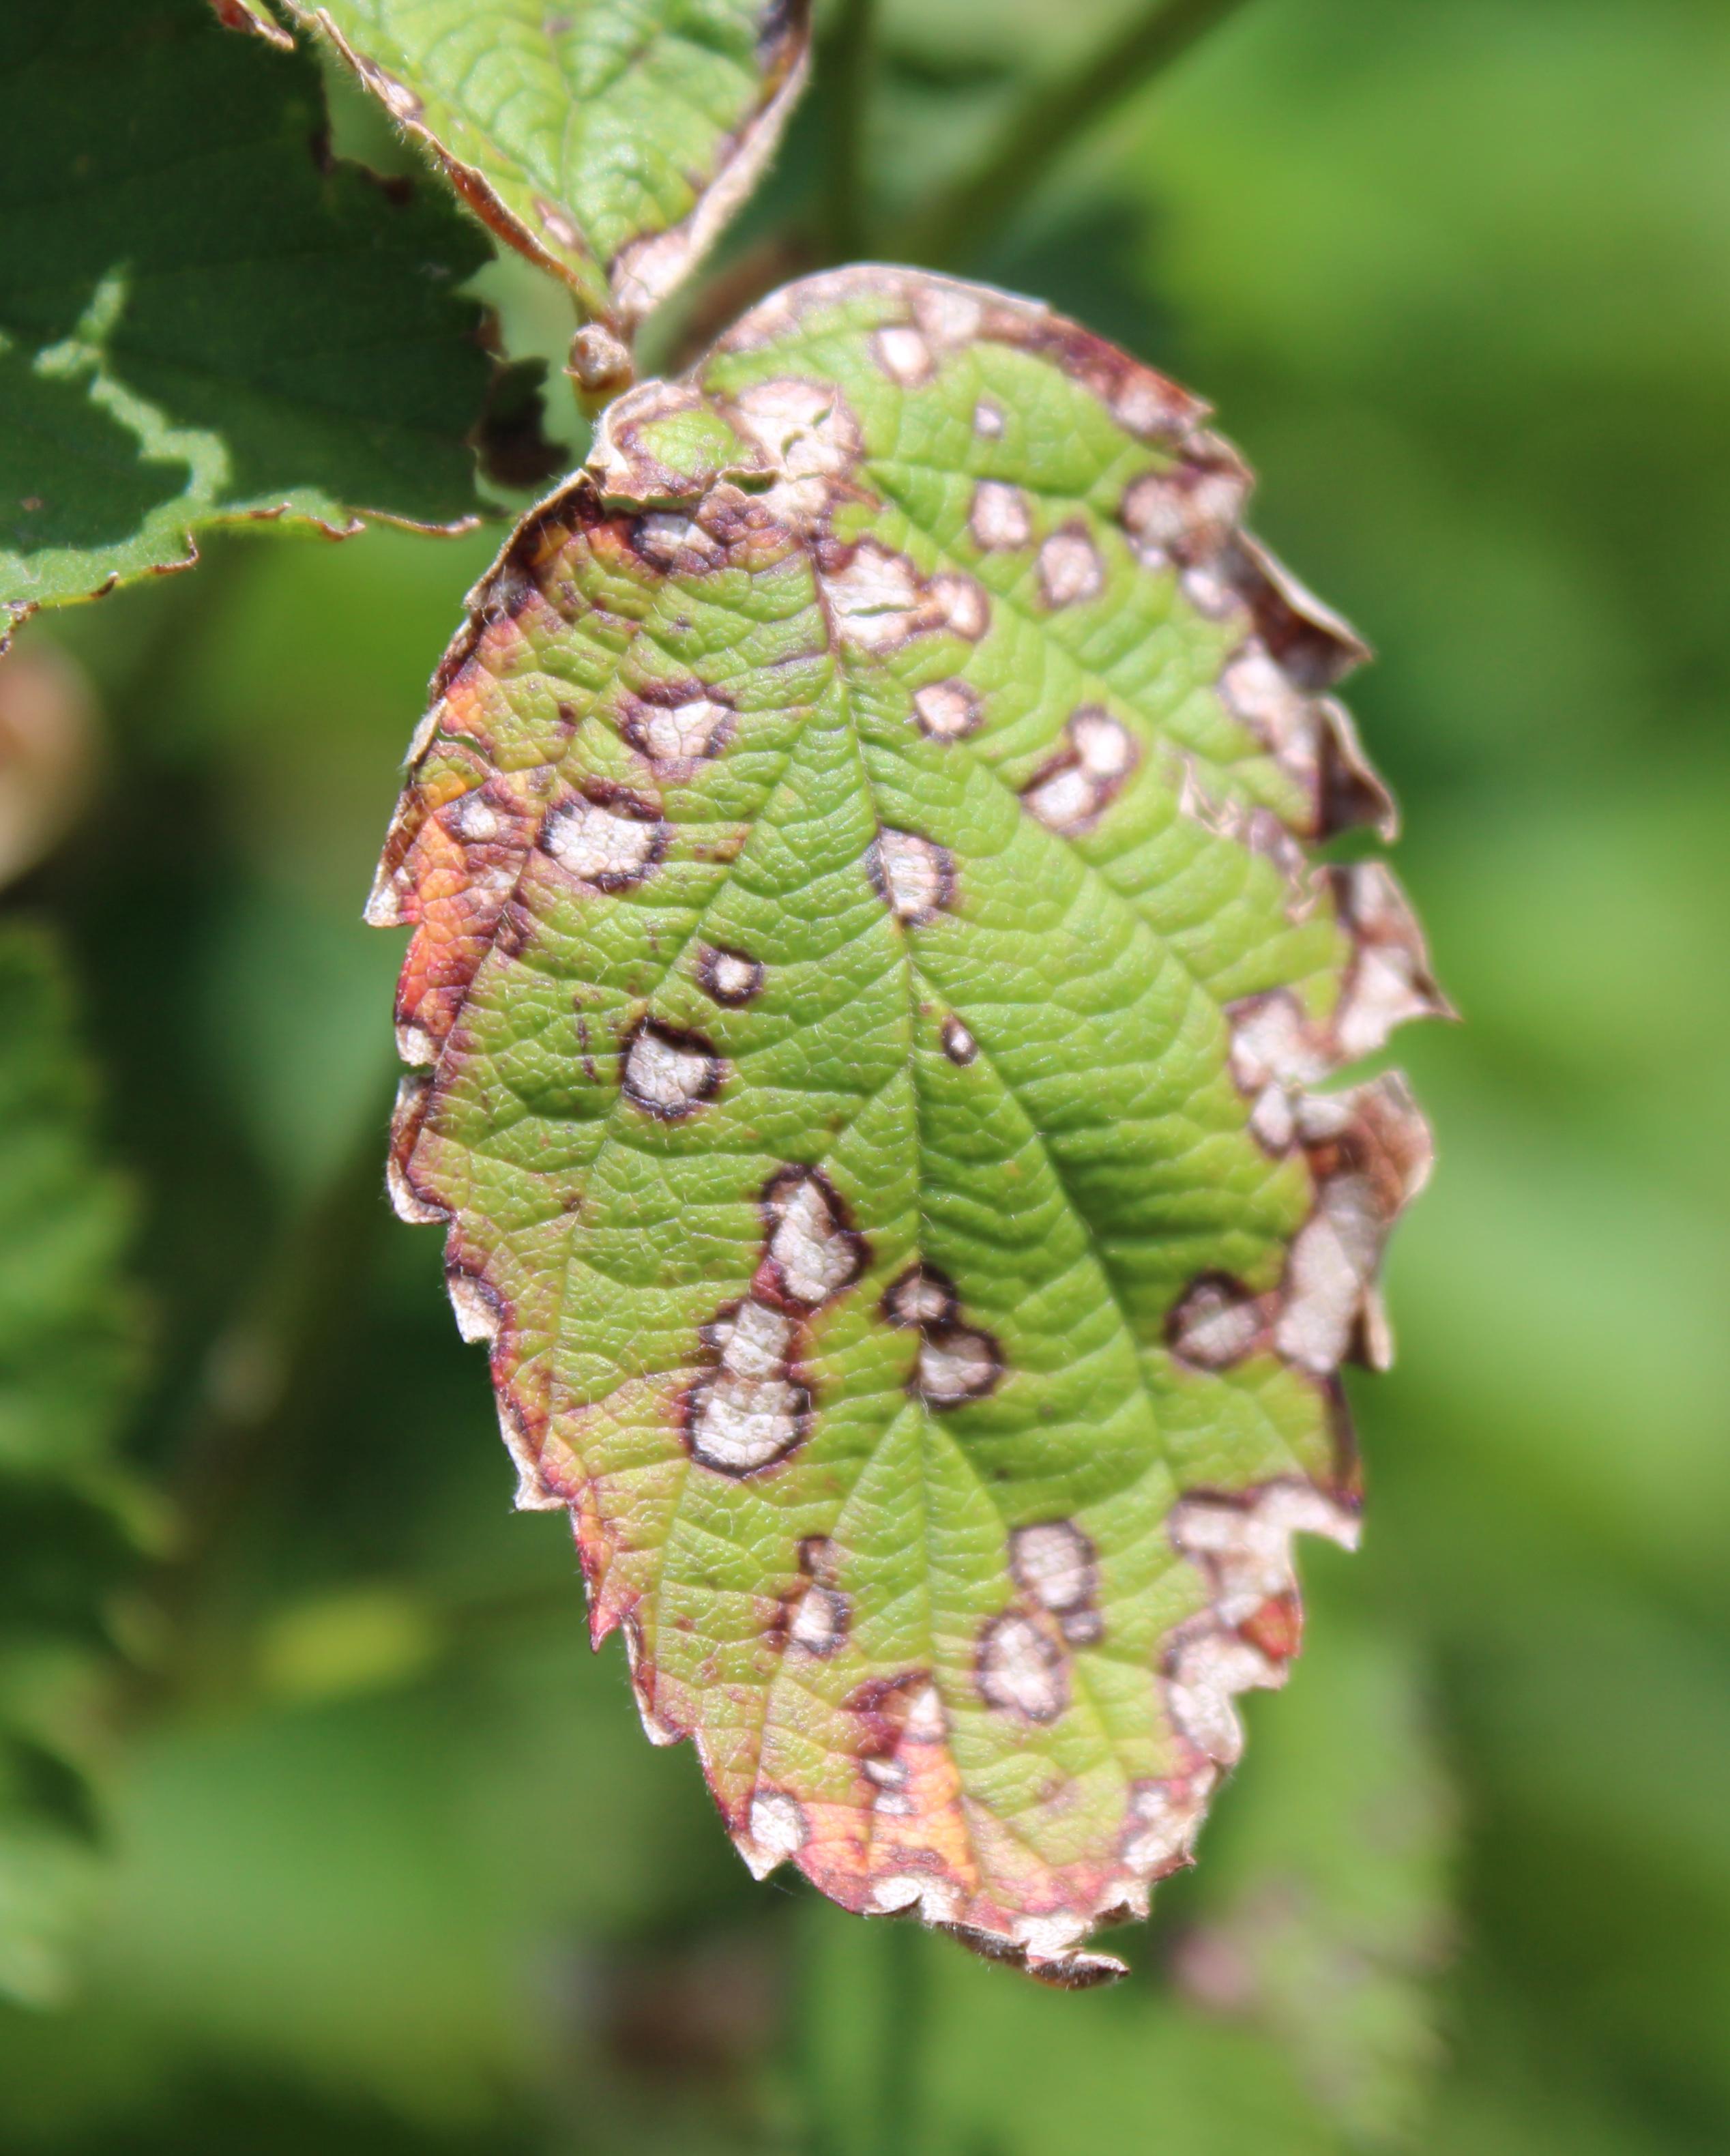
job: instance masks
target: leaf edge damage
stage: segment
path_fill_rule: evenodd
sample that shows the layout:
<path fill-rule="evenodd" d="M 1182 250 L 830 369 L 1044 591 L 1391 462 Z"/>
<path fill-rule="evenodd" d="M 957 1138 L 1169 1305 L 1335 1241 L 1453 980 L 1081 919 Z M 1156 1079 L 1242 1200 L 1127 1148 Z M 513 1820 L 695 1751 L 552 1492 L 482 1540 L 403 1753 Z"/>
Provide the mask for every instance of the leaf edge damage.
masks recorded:
<path fill-rule="evenodd" d="M 1184 1744 L 1183 1772 L 1133 1789 L 1114 1867 L 1088 1909 L 980 1922 L 937 1876 L 887 1881 L 817 1876 L 795 1797 L 763 1786 L 732 1810 L 721 1795 L 706 1733 L 671 1715 L 658 1691 L 636 1609 L 603 1605 L 604 1533 L 568 1481 L 549 1473 L 511 1392 L 498 1310 L 457 1267 L 451 1291 L 465 1337 L 490 1341 L 504 1440 L 519 1472 L 518 1507 L 570 1511 L 588 1588 L 593 1644 L 622 1630 L 639 1712 L 651 1743 L 690 1739 L 732 1839 L 757 1878 L 792 1860 L 830 1897 L 860 1914 L 907 1912 L 1045 1983 L 1072 1989 L 1111 1981 L 1126 1972 L 1121 1959 L 1084 1947 L 1096 1928 L 1147 1917 L 1152 1885 L 1189 1864 L 1209 1798 L 1242 1749 L 1238 1695 L 1283 1686 L 1300 1642 L 1302 1614 L 1293 1545 L 1301 1532 L 1357 1547 L 1362 1506 L 1356 1450 L 1339 1372 L 1345 1362 L 1387 1368 L 1393 1348 L 1376 1281 L 1389 1234 L 1431 1172 L 1432 1136 L 1402 1075 L 1389 1071 L 1340 1091 L 1318 1089 L 1381 1048 L 1396 1027 L 1416 1018 L 1455 1015 L 1435 982 L 1423 934 L 1392 872 L 1375 860 L 1317 870 L 1331 883 L 1350 952 L 1336 1007 L 1324 1023 L 1305 1019 L 1286 991 L 1231 1005 L 1234 1073 L 1250 1117 L 1288 1123 L 1283 1144 L 1302 1147 L 1315 1178 L 1315 1208 L 1289 1242 L 1281 1286 L 1255 1298 L 1218 1286 L 1224 1307 L 1175 1309 L 1165 1342 L 1178 1368 L 1219 1368 L 1264 1343 L 1318 1389 L 1335 1438 L 1335 1471 L 1326 1481 L 1280 1476 L 1247 1489 L 1184 1488 L 1164 1522 L 1173 1552 L 1200 1568 L 1210 1587 L 1206 1606 L 1167 1639 L 1157 1681 L 1169 1722 Z M 633 413 L 687 402 L 711 360 L 783 333 L 803 311 L 866 290 L 965 313 L 1055 361 L 1142 440 L 1194 451 L 1201 470 L 1226 472 L 1238 495 L 1229 521 L 1199 503 L 1193 530 L 1166 532 L 1163 542 L 1186 576 L 1229 588 L 1293 692 L 1320 698 L 1369 654 L 1353 630 L 1308 593 L 1241 525 L 1250 475 L 1229 444 L 1204 429 L 1210 408 L 1113 345 L 1036 301 L 928 273 L 870 265 L 812 276 L 769 295 L 675 383 L 642 383 L 604 414 L 589 461 L 528 513 L 469 595 L 466 615 L 437 671 L 365 917 L 375 926 L 412 925 L 418 916 L 403 862 L 420 817 L 413 773 L 434 738 L 444 691 L 473 654 L 485 626 L 526 603 L 532 588 L 521 561 L 545 520 L 573 507 L 598 517 L 630 501 L 651 515 L 664 511 L 669 475 L 639 464 L 629 441 Z M 1341 706 L 1325 700 L 1312 838 L 1358 824 L 1391 839 L 1398 817 Z M 413 1183 L 411 1156 L 435 1084 L 440 1044 L 410 1028 L 404 1059 L 424 1065 L 402 1081 L 388 1170 L 393 1203 L 407 1221 L 454 1223 L 453 1212 Z M 918 1674 L 899 1680 L 891 1743 L 917 1745 L 941 1702 Z M 1327 752 L 1346 783 L 1327 782 Z M 751 471 L 757 487 L 787 474 Z M 732 474 L 709 482 L 739 492 Z"/>

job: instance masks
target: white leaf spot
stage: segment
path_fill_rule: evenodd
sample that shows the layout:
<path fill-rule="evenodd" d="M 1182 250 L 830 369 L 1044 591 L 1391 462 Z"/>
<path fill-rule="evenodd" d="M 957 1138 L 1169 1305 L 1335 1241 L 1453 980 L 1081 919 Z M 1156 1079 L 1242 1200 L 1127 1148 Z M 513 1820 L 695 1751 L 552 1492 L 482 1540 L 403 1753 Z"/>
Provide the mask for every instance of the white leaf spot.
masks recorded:
<path fill-rule="evenodd" d="M 639 1028 L 627 1050 L 623 1081 L 625 1093 L 639 1106 L 658 1117 L 672 1121 L 690 1115 L 716 1093 L 723 1075 L 721 1060 L 700 1040 L 666 1031 L 650 1022 Z"/>
<path fill-rule="evenodd" d="M 914 387 L 931 380 L 934 369 L 931 348 L 918 330 L 905 325 L 891 325 L 877 331 L 872 340 L 873 353 L 884 372 L 902 387 Z"/>
<path fill-rule="evenodd" d="M 706 697 L 694 697 L 675 706 L 642 704 L 632 714 L 627 731 L 651 758 L 665 761 L 709 758 L 722 744 L 733 715 L 728 707 Z"/>
<path fill-rule="evenodd" d="M 616 808 L 580 795 L 552 808 L 543 826 L 542 842 L 547 852 L 578 878 L 606 890 L 621 889 L 641 879 L 655 861 L 662 838 L 660 822 L 639 815 L 618 813 Z"/>
<path fill-rule="evenodd" d="M 863 1255 L 859 1239 L 841 1226 L 834 1202 L 821 1178 L 806 1171 L 794 1179 L 783 1178 L 773 1186 L 767 1204 L 774 1224 L 768 1246 L 770 1257 L 779 1270 L 785 1292 L 798 1301 L 814 1306 L 823 1303 L 853 1283 L 862 1268 Z"/>
<path fill-rule="evenodd" d="M 1051 534 L 1041 546 L 1038 557 L 1040 586 L 1046 605 L 1057 609 L 1096 598 L 1104 588 L 1104 567 L 1091 537 L 1080 527 L 1066 526 Z"/>
<path fill-rule="evenodd" d="M 870 849 L 868 864 L 873 881 L 896 917 L 911 926 L 926 926 L 952 901 L 954 870 L 947 850 L 916 834 L 886 827 Z"/>
<path fill-rule="evenodd" d="M 886 1295 L 886 1308 L 893 1322 L 912 1329 L 945 1323 L 953 1317 L 956 1297 L 946 1281 L 917 1265 L 899 1277 L 891 1286 Z"/>
<path fill-rule="evenodd" d="M 985 633 L 990 620 L 989 602 L 983 587 L 970 577 L 952 573 L 937 576 L 930 585 L 930 596 L 938 611 L 940 620 L 959 637 L 976 643 Z"/>
<path fill-rule="evenodd" d="M 1171 1345 L 1186 1361 L 1202 1368 L 1216 1370 L 1229 1368 L 1250 1353 L 1262 1329 L 1262 1317 L 1256 1301 L 1220 1280 L 1204 1279 L 1192 1287 L 1173 1312 L 1170 1325 Z"/>
<path fill-rule="evenodd" d="M 1011 1566 L 1016 1578 L 1047 1609 L 1059 1614 L 1082 1609 L 1092 1599 L 1095 1590 L 1095 1559 L 1092 1542 L 1070 1521 L 1059 1520 L 1035 1523 L 1014 1531 L 1010 1538 Z"/>
<path fill-rule="evenodd" d="M 981 480 L 975 488 L 969 518 L 970 528 L 977 544 L 985 551 L 1012 551 L 1029 545 L 1032 534 L 1032 519 L 1027 499 L 1019 488 L 997 480 Z"/>
<path fill-rule="evenodd" d="M 848 1604 L 838 1590 L 813 1584 L 799 1596 L 788 1625 L 788 1637 L 806 1651 L 819 1658 L 833 1653 L 844 1640 L 849 1622 Z"/>
<path fill-rule="evenodd" d="M 960 1327 L 928 1333 L 921 1344 L 917 1362 L 917 1384 L 923 1399 L 932 1407 L 947 1408 L 984 1397 L 993 1389 L 1003 1373 L 992 1342 L 985 1335 Z"/>
<path fill-rule="evenodd" d="M 765 971 L 760 963 L 741 952 L 721 948 L 706 948 L 698 962 L 698 977 L 701 985 L 716 1001 L 730 1007 L 741 1006 L 751 1001 L 762 990 Z"/>
<path fill-rule="evenodd" d="M 783 1791 L 760 1791 L 752 1797 L 749 1815 L 749 1835 L 761 1856 L 768 1861 L 764 1871 L 795 1856 L 806 1842 L 807 1829 L 803 1812 L 797 1799 Z"/>
<path fill-rule="evenodd" d="M 916 720 L 924 733 L 936 739 L 948 741 L 963 737 L 975 730 L 981 717 L 980 699 L 970 686 L 957 678 L 924 686 L 915 694 L 913 703 Z"/>
<path fill-rule="evenodd" d="M 1032 1721 L 1043 1722 L 1055 1719 L 1065 1703 L 1066 1683 L 1060 1657 L 1054 1644 L 1028 1619 L 1011 1613 L 989 1622 L 982 1635 L 978 1663 L 978 1689 L 988 1705 L 1016 1712 Z"/>

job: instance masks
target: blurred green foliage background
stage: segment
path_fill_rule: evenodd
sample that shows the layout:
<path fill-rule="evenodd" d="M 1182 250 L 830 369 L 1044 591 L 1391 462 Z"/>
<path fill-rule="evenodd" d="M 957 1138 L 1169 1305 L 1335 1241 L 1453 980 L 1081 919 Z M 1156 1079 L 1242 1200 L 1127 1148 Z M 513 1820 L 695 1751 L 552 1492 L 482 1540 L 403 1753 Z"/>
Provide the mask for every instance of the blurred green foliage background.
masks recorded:
<path fill-rule="evenodd" d="M 424 682 L 495 539 L 231 540 L 195 574 L 32 625 L 86 668 L 102 713 L 102 769 L 77 827 L 9 902 L 60 927 L 102 1093 L 95 1139 L 130 1186 L 139 1314 L 93 1322 L 84 1391 L 141 1370 L 100 1530 L 10 1511 L 0 1569 L 96 1578 L 121 1678 L 80 1739 L 108 1761 L 79 1887 L 94 1928 L 0 2008 L 0 2149 L 8 2156 L 583 2156 L 593 2150 L 935 2156 L 1282 2156 L 1398 2148 L 1467 2156 L 1707 2156 L 1730 2146 L 1730 18 L 1717 0 L 1255 0 L 1081 140 L 1006 224 L 952 236 L 949 265 L 1045 295 L 1209 394 L 1262 475 L 1259 527 L 1383 653 L 1353 701 L 1408 815 L 1400 860 L 1466 1022 L 1400 1044 L 1440 1129 L 1441 1170 L 1394 1252 L 1399 1369 L 1357 1390 L 1372 1502 L 1363 1553 L 1310 1551 L 1312 1631 L 1291 1690 L 1251 1703 L 1250 1754 L 1149 1929 L 1118 1937 L 1136 1972 L 1111 1993 L 1050 1994 L 904 1926 L 854 1921 L 780 1881 L 753 1887 L 710 1813 L 690 1753 L 644 1744 L 616 1646 L 590 1657 L 569 1538 L 557 1519 L 514 1516 L 480 1357 L 459 1347 L 439 1283 L 438 1237 L 396 1224 L 377 1188 L 398 944 L 357 917 Z M 898 0 L 886 8 L 870 220 L 885 246 L 1030 90 L 1078 63 L 1126 13 L 1102 0 Z M 733 255 L 747 263 L 819 189 L 833 116 L 819 90 Z M 502 267 L 485 275 L 519 347 L 557 346 L 551 299 Z M 108 1181 L 90 1200 L 110 1241 L 124 1204 Z"/>

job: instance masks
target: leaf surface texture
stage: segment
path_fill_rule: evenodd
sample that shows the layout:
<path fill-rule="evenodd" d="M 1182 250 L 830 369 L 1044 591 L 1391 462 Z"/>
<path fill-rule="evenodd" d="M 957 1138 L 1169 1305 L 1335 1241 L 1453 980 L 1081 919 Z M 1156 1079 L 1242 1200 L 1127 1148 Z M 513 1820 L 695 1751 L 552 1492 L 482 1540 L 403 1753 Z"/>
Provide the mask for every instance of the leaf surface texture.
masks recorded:
<path fill-rule="evenodd" d="M 1337 1368 L 1389 1352 L 1374 1277 L 1388 1228 L 1428 1171 L 1429 1137 L 1399 1078 L 1319 1090 L 1404 1019 L 1440 1009 L 1416 924 L 1384 866 L 1316 867 L 1304 844 L 1392 813 L 1328 687 L 1362 648 L 1242 532 L 1247 473 L 1191 397 L 1107 344 L 1027 301 L 918 274 L 870 268 L 795 285 L 739 323 L 688 381 L 643 385 L 611 408 L 587 470 L 525 521 L 484 583 L 440 673 L 369 911 L 414 927 L 397 1012 L 407 1059 L 391 1179 L 407 1218 L 449 1220 L 448 1276 L 464 1331 L 486 1340 L 523 1504 L 572 1509 L 598 1638 L 622 1625 L 650 1735 L 694 1738 L 728 1827 L 756 1869 L 789 1859 L 850 1907 L 920 1913 L 1058 1982 L 1115 1974 L 1084 1942 L 1186 1857 L 1210 1790 L 1241 1745 L 1235 1696 L 1281 1681 L 1299 1634 L 1293 1533 L 1354 1538 L 1358 1486 Z"/>

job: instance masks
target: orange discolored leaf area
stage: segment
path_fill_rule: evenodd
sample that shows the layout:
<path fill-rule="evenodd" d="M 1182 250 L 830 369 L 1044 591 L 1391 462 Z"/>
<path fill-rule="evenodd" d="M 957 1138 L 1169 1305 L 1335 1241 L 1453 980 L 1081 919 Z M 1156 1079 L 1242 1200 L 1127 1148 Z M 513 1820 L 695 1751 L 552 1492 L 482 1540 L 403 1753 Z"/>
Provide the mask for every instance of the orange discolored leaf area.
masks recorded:
<path fill-rule="evenodd" d="M 413 927 L 397 1011 L 406 1060 L 390 1183 L 405 1218 L 445 1224 L 450 1292 L 465 1335 L 486 1342 L 521 1504 L 572 1511 L 598 1638 L 622 1628 L 650 1738 L 693 1738 L 731 1834 L 756 1871 L 789 1861 L 849 1908 L 918 1914 L 1052 1982 L 1086 1984 L 1119 1972 L 1089 1935 L 1147 1908 L 1149 1885 L 1187 1861 L 1209 1794 L 1242 1746 L 1237 1696 L 1282 1681 L 1301 1631 L 1294 1536 L 1356 1540 L 1359 1487 L 1338 1371 L 1391 1352 L 1375 1276 L 1389 1229 L 1429 1170 L 1430 1137 L 1397 1075 L 1332 1090 L 1333 1075 L 1441 1004 L 1413 915 L 1384 865 L 1316 865 L 1306 846 L 1357 824 L 1389 837 L 1394 813 L 1331 689 L 1363 648 L 1244 531 L 1248 473 L 1190 395 L 1033 303 L 915 272 L 865 268 L 794 285 L 744 318 L 685 380 L 634 389 L 605 415 L 589 465 L 525 521 L 475 593 L 412 757 L 368 917 Z"/>

